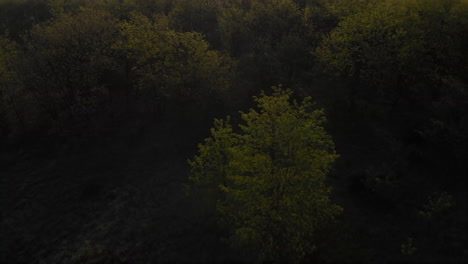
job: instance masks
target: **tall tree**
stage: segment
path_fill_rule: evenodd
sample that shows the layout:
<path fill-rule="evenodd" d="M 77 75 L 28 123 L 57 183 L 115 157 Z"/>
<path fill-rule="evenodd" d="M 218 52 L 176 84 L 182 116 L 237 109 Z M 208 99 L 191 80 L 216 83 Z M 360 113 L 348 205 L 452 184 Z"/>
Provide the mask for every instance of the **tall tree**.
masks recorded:
<path fill-rule="evenodd" d="M 84 115 L 88 115 L 96 95 L 103 92 L 100 81 L 103 72 L 114 67 L 112 46 L 118 37 L 117 20 L 106 11 L 86 8 L 80 8 L 76 14 L 60 13 L 45 25 L 36 25 L 27 38 L 27 62 L 23 70 L 26 88 L 32 91 L 49 114 L 55 119 L 64 114 L 66 119 Z"/>
<path fill-rule="evenodd" d="M 258 104 L 258 110 L 251 109 L 248 113 L 242 113 L 243 124 L 239 126 L 239 134 L 230 124 L 230 120 L 215 120 L 215 126 L 211 131 L 212 137 L 205 140 L 205 144 L 199 144 L 199 154 L 189 161 L 192 168 L 192 188 L 200 193 L 212 207 L 216 204 L 220 219 L 219 223 L 230 231 L 232 243 L 256 250 L 262 260 L 289 261 L 299 261 L 316 249 L 318 242 L 315 235 L 320 228 L 329 223 L 342 211 L 341 207 L 332 204 L 329 198 L 330 190 L 324 182 L 333 162 L 337 158 L 332 140 L 323 127 L 325 120 L 323 110 L 314 110 L 310 98 L 305 98 L 300 104 L 296 101 L 291 102 L 292 91 L 273 87 L 273 93 L 270 97 L 264 93 L 254 99 Z"/>

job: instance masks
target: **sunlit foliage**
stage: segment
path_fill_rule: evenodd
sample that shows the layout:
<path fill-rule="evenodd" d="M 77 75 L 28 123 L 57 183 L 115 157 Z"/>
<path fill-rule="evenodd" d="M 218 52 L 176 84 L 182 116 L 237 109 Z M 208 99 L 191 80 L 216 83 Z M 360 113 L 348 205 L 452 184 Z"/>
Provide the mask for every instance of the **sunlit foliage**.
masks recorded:
<path fill-rule="evenodd" d="M 248 113 L 242 113 L 243 124 L 239 125 L 239 133 L 235 132 L 228 119 L 215 121 L 215 126 L 211 131 L 212 137 L 205 140 L 205 144 L 199 145 L 199 155 L 189 162 L 192 168 L 192 177 L 193 187 L 213 205 L 216 198 L 221 225 L 231 231 L 231 240 L 234 244 L 256 250 L 262 260 L 291 261 L 298 261 L 315 250 L 317 242 L 314 233 L 335 218 L 341 211 L 340 207 L 332 204 L 329 198 L 330 189 L 325 185 L 325 179 L 333 161 L 337 158 L 332 140 L 322 127 L 325 120 L 323 110 L 314 110 L 310 98 L 305 98 L 302 103 L 291 101 L 292 91 L 274 87 L 273 95 L 269 96 L 264 93 L 254 98 L 258 105 L 258 110 L 251 109 Z"/>
<path fill-rule="evenodd" d="M 228 85 L 229 70 L 231 65 L 230 60 L 216 51 L 210 50 L 208 44 L 200 33 L 190 32 L 177 32 L 168 28 L 168 22 L 165 16 L 156 17 L 152 20 L 140 14 L 133 13 L 130 21 L 121 23 L 120 28 L 123 39 L 115 47 L 125 51 L 131 65 L 131 70 L 137 77 L 139 87 L 158 96 L 164 96 L 181 99 L 199 99 L 213 92 L 227 89 Z"/>

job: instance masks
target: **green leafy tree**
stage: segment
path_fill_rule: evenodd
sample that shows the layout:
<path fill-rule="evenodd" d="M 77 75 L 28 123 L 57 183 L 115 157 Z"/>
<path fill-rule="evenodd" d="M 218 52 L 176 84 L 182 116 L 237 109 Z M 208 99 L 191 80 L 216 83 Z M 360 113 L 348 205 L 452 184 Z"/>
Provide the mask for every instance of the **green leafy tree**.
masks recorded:
<path fill-rule="evenodd" d="M 85 8 L 80 8 L 75 14 L 65 13 L 59 13 L 45 25 L 36 25 L 27 38 L 26 62 L 22 70 L 22 75 L 27 89 L 31 91 L 49 115 L 55 120 L 87 117 L 94 112 L 96 97 L 106 92 L 102 88 L 101 78 L 104 72 L 115 68 L 114 53 L 112 47 L 118 36 L 117 20 L 108 12 L 101 10 Z"/>
<path fill-rule="evenodd" d="M 229 85 L 229 72 L 231 65 L 231 60 L 218 52 L 210 49 L 208 44 L 200 33 L 192 32 L 177 32 L 169 29 L 167 18 L 163 16 L 156 17 L 152 20 L 141 14 L 133 13 L 130 20 L 122 23 L 120 27 L 123 38 L 115 47 L 125 52 L 130 65 L 131 73 L 136 81 L 139 88 L 149 95 L 171 98 L 177 100 L 188 101 L 198 99 L 202 101 L 209 95 L 226 89 Z"/>
<path fill-rule="evenodd" d="M 314 110 L 309 96 L 300 103 L 294 100 L 291 104 L 292 91 L 273 87 L 273 94 L 269 96 L 264 93 L 254 99 L 258 104 L 258 110 L 251 109 L 248 113 L 242 113 L 243 125 L 239 125 L 239 133 L 234 132 L 229 117 L 225 120 L 215 120 L 215 127 L 211 130 L 212 136 L 199 145 L 199 154 L 189 162 L 192 168 L 191 178 L 193 191 L 200 194 L 204 200 L 212 209 L 216 208 L 221 226 L 228 229 L 233 243 L 251 249 L 255 249 L 261 259 L 280 261 L 299 261 L 316 249 L 318 242 L 315 235 L 323 226 L 331 222 L 342 210 L 339 206 L 332 204 L 329 198 L 330 189 L 325 185 L 325 180 L 332 163 L 337 157 L 332 140 L 323 127 L 325 119 L 323 110 Z"/>
<path fill-rule="evenodd" d="M 413 100 L 412 104 L 422 101 L 420 97 L 429 98 L 438 92 L 428 87 L 437 87 L 443 84 L 449 76 L 459 72 L 462 68 L 461 43 L 464 17 L 461 12 L 463 4 L 455 0 L 427 0 L 425 1 L 378 1 L 359 12 L 345 16 L 339 24 L 322 43 L 316 53 L 325 65 L 333 72 L 350 77 L 355 80 L 351 96 L 355 97 L 358 92 L 355 87 L 364 83 L 377 88 L 375 95 L 385 95 L 380 99 L 384 99 L 394 104 L 400 99 Z M 416 87 L 427 86 L 423 88 Z"/>
<path fill-rule="evenodd" d="M 445 192 L 435 193 L 430 196 L 425 204 L 423 209 L 418 212 L 419 215 L 427 220 L 436 219 L 438 220 L 445 217 L 452 211 L 455 206 L 454 197 Z"/>
<path fill-rule="evenodd" d="M 241 55 L 244 50 L 248 49 L 248 35 L 247 30 L 245 26 L 246 22 L 245 18 L 247 11 L 241 8 L 241 3 L 234 2 L 229 4 L 224 8 L 223 8 L 218 18 L 219 24 L 219 28 L 221 36 L 222 47 L 233 57 L 237 58 Z"/>
<path fill-rule="evenodd" d="M 442 172 L 448 167 L 455 170 L 448 175 L 456 176 L 465 168 L 467 153 L 467 129 L 466 109 L 467 91 L 466 87 L 467 57 L 467 33 L 468 2 L 464 0 L 415 0 L 401 1 L 390 0 L 377 2 L 357 13 L 345 16 L 336 28 L 323 41 L 316 53 L 320 59 L 331 72 L 344 76 L 349 82 L 348 89 L 351 108 L 359 104 L 370 110 L 365 112 L 383 117 L 401 110 L 407 121 L 393 125 L 409 131 L 419 131 L 428 148 L 421 148 L 426 164 L 431 164 L 433 173 L 438 166 Z M 451 162 L 449 167 L 446 162 Z"/>
<path fill-rule="evenodd" d="M 375 8 L 370 8 L 358 13 L 346 17 L 322 44 L 317 53 L 321 59 L 331 70 L 360 80 L 365 79 L 374 83 L 378 82 L 388 84 L 388 80 L 397 80 L 395 73 L 403 73 L 402 68 L 398 72 L 394 70 L 409 65 L 410 61 L 414 60 L 413 56 L 417 53 L 417 49 L 421 48 L 421 40 L 423 32 L 413 23 L 417 22 L 404 5 L 390 2 L 386 2 Z"/>

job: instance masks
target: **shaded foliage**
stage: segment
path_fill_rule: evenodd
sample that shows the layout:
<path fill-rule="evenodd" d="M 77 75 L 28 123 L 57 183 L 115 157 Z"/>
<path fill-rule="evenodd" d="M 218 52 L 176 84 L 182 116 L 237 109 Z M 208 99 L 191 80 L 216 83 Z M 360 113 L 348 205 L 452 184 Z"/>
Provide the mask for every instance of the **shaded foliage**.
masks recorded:
<path fill-rule="evenodd" d="M 143 0 L 2 0 L 0 7 L 0 164 L 14 164 L 15 160 L 41 148 L 48 152 L 56 146 L 80 145 L 88 141 L 97 148 L 103 144 L 118 145 L 124 134 L 143 136 L 151 125 L 157 126 L 148 147 L 166 162 L 166 153 L 172 153 L 183 161 L 190 155 L 194 144 L 205 136 L 192 130 L 203 131 L 212 119 L 232 114 L 233 119 L 216 119 L 212 134 L 199 148 L 199 153 L 192 162 L 192 178 L 200 195 L 194 203 L 204 203 L 202 215 L 218 216 L 220 229 L 214 228 L 213 216 L 202 225 L 216 234 L 213 244 L 199 244 L 222 256 L 224 235 L 244 253 L 250 249 L 263 260 L 320 261 L 349 260 L 347 256 L 355 256 L 357 261 L 389 260 L 406 261 L 451 260 L 461 262 L 466 259 L 466 197 L 468 146 L 468 2 L 464 0 Z M 76 253 L 75 261 L 112 257 L 101 246 L 90 243 Z M 315 108 L 308 99 L 298 102 L 311 95 L 316 99 L 318 108 L 326 108 L 328 115 L 327 131 L 333 134 L 339 155 L 335 170 L 330 170 L 332 161 L 336 158 L 333 143 L 324 129 L 323 111 Z M 173 147 L 164 147 L 163 127 L 174 127 L 171 137 L 178 143 Z M 271 97 L 263 93 L 252 102 L 251 97 L 279 83 L 295 91 L 276 89 Z M 250 109 L 255 103 L 258 107 L 238 117 L 233 115 L 238 109 Z M 335 198 L 345 211 L 331 203 Z M 336 217 L 337 223 L 321 226 Z M 328 182 L 337 192 L 329 193 Z"/>

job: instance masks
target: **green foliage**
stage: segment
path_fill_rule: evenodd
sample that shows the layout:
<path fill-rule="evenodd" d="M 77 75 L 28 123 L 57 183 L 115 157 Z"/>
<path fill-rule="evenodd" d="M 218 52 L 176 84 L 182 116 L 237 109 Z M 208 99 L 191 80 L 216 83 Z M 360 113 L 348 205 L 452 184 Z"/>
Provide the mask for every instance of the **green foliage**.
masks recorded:
<path fill-rule="evenodd" d="M 203 200 L 204 208 L 212 213 L 216 212 L 216 206 L 217 200 L 224 196 L 218 184 L 226 184 L 226 179 L 229 172 L 232 155 L 230 149 L 234 146 L 240 144 L 240 139 L 233 131 L 231 124 L 229 115 L 226 120 L 219 119 L 215 119 L 213 128 L 211 128 L 211 137 L 206 139 L 204 144 L 198 144 L 199 155 L 194 157 L 194 159 L 188 162 L 192 169 L 190 178 L 195 184 L 188 187 L 189 194 L 195 194 Z"/>
<path fill-rule="evenodd" d="M 445 192 L 435 193 L 429 197 L 427 201 L 424 205 L 422 210 L 419 211 L 419 215 L 424 218 L 429 220 L 443 218 L 454 208 L 455 204 L 453 196 Z"/>
<path fill-rule="evenodd" d="M 404 255 L 410 256 L 415 254 L 417 250 L 417 248 L 415 247 L 413 238 L 407 238 L 407 240 L 402 243 L 401 246 L 401 253 Z"/>
<path fill-rule="evenodd" d="M 338 17 L 328 10 L 327 10 L 325 6 L 316 2 L 308 4 L 304 9 L 303 14 L 303 20 L 306 27 L 310 39 L 311 36 L 315 47 L 322 38 L 332 30 L 336 27 L 339 21 Z"/>
<path fill-rule="evenodd" d="M 323 42 L 317 53 L 321 59 L 332 71 L 351 76 L 356 76 L 374 85 L 394 88 L 407 84 L 413 84 L 422 80 L 427 80 L 429 85 L 436 83 L 450 74 L 456 73 L 460 62 L 459 46 L 462 28 L 459 1 L 453 0 L 441 1 L 433 0 L 425 1 L 385 1 L 371 6 L 357 13 L 346 16 Z"/>
<path fill-rule="evenodd" d="M 259 107 L 242 114 L 239 127 L 231 118 L 215 120 L 210 137 L 200 144 L 198 154 L 189 162 L 192 170 L 190 193 L 196 195 L 206 211 L 230 237 L 232 244 L 255 251 L 261 260 L 306 260 L 317 251 L 321 260 L 330 261 L 346 258 L 344 251 L 367 245 L 391 232 L 398 238 L 408 227 L 399 215 L 415 209 L 424 224 L 412 231 L 419 237 L 428 239 L 432 232 L 453 254 L 466 238 L 452 235 L 465 228 L 453 213 L 467 206 L 454 203 L 466 183 L 468 152 L 468 0 L 94 0 L 0 0 L 0 155 L 7 165 L 40 152 L 42 145 L 83 138 L 103 132 L 131 130 L 134 135 L 146 133 L 149 118 L 154 125 L 154 114 L 167 114 L 160 129 L 177 127 L 174 137 L 197 137 L 197 129 L 214 113 L 225 112 L 251 104 L 247 97 L 280 82 L 302 95 L 320 95 L 320 104 L 331 110 L 332 125 L 346 158 L 339 165 L 334 182 L 339 190 L 338 199 L 365 197 L 372 199 L 348 199 L 350 211 L 341 229 L 329 224 L 343 209 L 331 203 L 325 180 L 332 163 L 337 158 L 332 141 L 323 128 L 325 120 L 323 110 L 315 110 L 309 98 L 300 103 L 292 100 L 292 91 L 275 88 L 271 97 L 264 93 L 254 99 Z M 76 253 L 73 261 L 102 262 L 107 251 L 101 246 L 87 241 Z M 417 209 L 412 201 L 421 193 L 429 193 L 442 182 L 448 193 L 436 193 Z M 385 222 L 400 221 L 390 230 L 383 230 L 381 225 L 355 223 L 362 219 L 363 213 Z M 401 243 L 401 254 L 414 255 L 416 250 L 413 239 L 409 238 Z M 346 176 L 353 170 L 359 178 L 348 193 Z M 387 243 L 369 247 L 369 257 L 383 253 Z M 418 251 L 438 247 L 418 238 Z M 426 224 L 429 236 L 417 234 Z M 348 111 L 347 101 L 360 111 Z M 177 142 L 177 152 L 184 150 L 183 142 Z M 114 146 L 114 140 L 106 135 L 106 142 Z M 350 242 L 340 241 L 339 233 Z M 399 242 L 388 244 L 395 249 Z"/>
<path fill-rule="evenodd" d="M 20 40 L 20 37 L 35 24 L 43 22 L 51 17 L 47 4 L 48 0 L 0 0 L 0 35 L 6 34 L 7 35 L 15 40 Z"/>
<path fill-rule="evenodd" d="M 256 250 L 260 258 L 266 260 L 282 260 L 299 261 L 305 256 L 312 253 L 316 248 L 315 232 L 335 218 L 342 210 L 339 206 L 333 205 L 328 197 L 330 190 L 325 184 L 325 179 L 333 161 L 337 158 L 332 140 L 323 127 L 325 119 L 323 110 L 314 110 L 310 98 L 305 98 L 302 103 L 290 102 L 292 91 L 273 87 L 273 95 L 269 96 L 264 93 L 254 99 L 258 104 L 259 111 L 252 109 L 247 113 L 242 113 L 243 125 L 239 125 L 240 133 L 234 132 L 228 120 L 215 120 L 215 127 L 211 130 L 212 136 L 199 145 L 199 155 L 189 162 L 192 168 L 191 180 L 195 191 L 200 193 L 213 206 L 216 201 L 220 225 L 231 231 L 231 241 L 235 244 Z"/>
<path fill-rule="evenodd" d="M 247 41 L 247 30 L 245 27 L 245 16 L 247 11 L 242 9 L 239 5 L 230 5 L 225 8 L 223 8 L 218 18 L 219 22 L 219 27 L 221 38 L 223 48 L 229 52 L 233 57 L 239 57 L 243 48 L 243 44 Z"/>
<path fill-rule="evenodd" d="M 282 0 L 264 1 L 258 0 L 253 2 L 250 10 L 246 15 L 246 26 L 251 32 L 255 40 L 262 40 L 273 45 L 281 41 L 282 37 L 299 33 L 302 27 L 302 16 L 298 6 L 291 0 Z"/>
<path fill-rule="evenodd" d="M 28 128 L 37 121 L 33 119 L 37 116 L 37 107 L 31 95 L 24 89 L 24 85 L 21 79 L 21 65 L 24 54 L 21 50 L 19 45 L 13 41 L 3 36 L 0 36 L 0 138 L 4 136 L 11 139 L 21 135 Z"/>
<path fill-rule="evenodd" d="M 18 49 L 16 47 L 16 43 L 3 36 L 0 35 L 0 87 L 4 87 L 8 83 L 16 81 L 17 74 L 15 70 L 13 65 L 17 62 L 19 53 Z"/>
<path fill-rule="evenodd" d="M 241 51 L 245 53 L 255 51 L 259 55 L 270 52 L 262 49 L 276 47 L 285 37 L 296 36 L 300 36 L 303 32 L 302 13 L 297 4 L 292 0 L 259 1 L 250 2 L 249 7 L 245 7 L 240 3 L 234 1 L 223 8 L 219 18 L 220 27 L 225 47 L 229 49 L 234 56 L 239 56 Z"/>
<path fill-rule="evenodd" d="M 16 68 L 20 53 L 15 43 L 7 38 L 0 36 L 0 130 L 0 135 L 7 134 L 11 128 L 12 123 L 16 118 L 13 117 L 17 109 L 16 95 L 18 94 L 19 86 Z"/>
<path fill-rule="evenodd" d="M 91 114 L 95 109 L 91 106 L 96 103 L 95 97 L 106 92 L 101 87 L 100 79 L 104 71 L 115 68 L 112 46 L 116 39 L 118 31 L 117 22 L 115 18 L 107 12 L 102 10 L 81 8 L 76 14 L 60 13 L 46 25 L 36 25 L 31 32 L 27 39 L 28 43 L 27 57 L 23 69 L 26 88 L 33 92 L 38 101 L 53 119 L 81 117 Z"/>
<path fill-rule="evenodd" d="M 218 48 L 220 45 L 220 38 L 218 24 L 218 17 L 221 7 L 221 2 L 217 0 L 177 0 L 173 9 L 169 14 L 169 19 L 171 27 L 181 32 L 191 32 L 193 31 L 201 33 L 205 35 L 207 40 L 213 47 Z"/>
<path fill-rule="evenodd" d="M 225 9 L 220 19 L 220 26 L 223 33 L 224 43 L 232 55 L 239 58 L 239 78 L 242 83 L 239 89 L 251 89 L 247 92 L 254 95 L 262 89 L 266 89 L 277 83 L 282 83 L 290 87 L 294 90 L 300 86 L 308 86 L 311 80 L 306 80 L 311 73 L 313 58 L 310 54 L 310 46 L 313 42 L 307 33 L 308 28 L 304 25 L 302 9 L 292 0 L 276 0 L 274 1 L 252 1 L 250 8 L 244 8 L 239 5 L 232 5 Z"/>
<path fill-rule="evenodd" d="M 114 47 L 124 51 L 131 65 L 131 72 L 135 75 L 140 88 L 156 95 L 161 95 L 175 99 L 191 100 L 202 98 L 213 92 L 227 89 L 229 82 L 229 71 L 232 63 L 228 58 L 213 50 L 209 50 L 209 46 L 200 33 L 190 32 L 181 33 L 168 29 L 168 22 L 166 16 L 160 16 L 152 20 L 140 14 L 132 13 L 130 21 L 121 23 L 120 28 L 123 39 Z"/>
<path fill-rule="evenodd" d="M 374 8 L 366 10 L 362 12 L 348 16 L 339 25 L 336 29 L 332 31 L 330 36 L 323 41 L 322 45 L 318 50 L 318 54 L 325 63 L 334 69 L 345 74 L 352 75 L 356 70 L 357 64 L 362 64 L 371 69 L 385 66 L 394 67 L 399 65 L 399 59 L 403 59 L 413 54 L 412 49 L 418 49 L 421 45 L 420 41 L 422 32 L 418 32 L 412 20 L 413 16 L 404 5 L 388 1 Z"/>
<path fill-rule="evenodd" d="M 320 0 L 318 1 L 314 1 L 316 5 L 323 6 L 327 12 L 340 19 L 340 20 L 344 19 L 349 16 L 359 13 L 366 9 L 372 9 L 377 4 L 386 0 Z"/>

